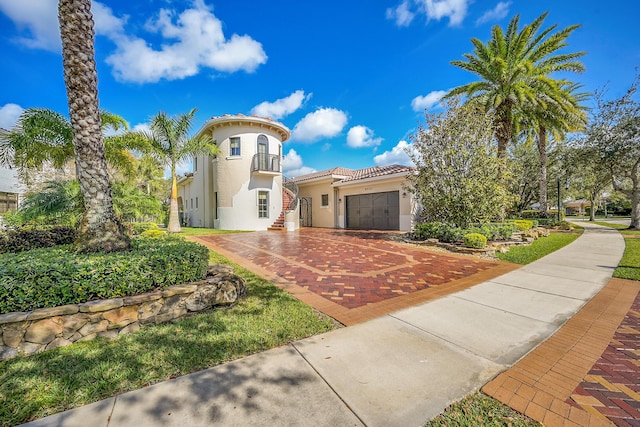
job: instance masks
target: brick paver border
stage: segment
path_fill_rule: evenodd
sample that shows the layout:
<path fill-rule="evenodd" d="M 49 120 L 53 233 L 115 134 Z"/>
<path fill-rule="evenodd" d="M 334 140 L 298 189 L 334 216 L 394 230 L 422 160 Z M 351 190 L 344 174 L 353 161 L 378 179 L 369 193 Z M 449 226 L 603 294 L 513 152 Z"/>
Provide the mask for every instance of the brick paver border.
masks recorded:
<path fill-rule="evenodd" d="M 601 413 L 588 407 L 580 408 L 566 402 L 606 349 L 620 324 L 629 310 L 640 290 L 640 282 L 620 279 L 611 279 L 607 285 L 574 316 L 551 337 L 510 368 L 485 385 L 482 391 L 548 427 L 561 426 L 609 426 L 613 423 Z"/>

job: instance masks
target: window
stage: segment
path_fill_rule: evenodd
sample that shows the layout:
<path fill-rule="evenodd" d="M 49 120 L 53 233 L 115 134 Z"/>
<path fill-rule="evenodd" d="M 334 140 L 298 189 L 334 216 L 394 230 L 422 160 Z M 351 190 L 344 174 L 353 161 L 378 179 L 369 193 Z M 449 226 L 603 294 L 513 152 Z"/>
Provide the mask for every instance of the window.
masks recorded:
<path fill-rule="evenodd" d="M 329 206 L 329 195 L 327 194 L 322 194 L 321 197 L 321 205 L 322 207 L 326 207 Z"/>
<path fill-rule="evenodd" d="M 12 193 L 0 192 L 0 214 L 8 212 L 17 210 L 18 194 L 16 193 Z"/>
<path fill-rule="evenodd" d="M 191 197 L 190 202 L 191 207 L 189 208 L 193 209 L 193 197 L 192 199 Z"/>
<path fill-rule="evenodd" d="M 218 219 L 218 193 L 216 192 L 214 192 L 214 196 L 215 210 L 215 219 Z"/>
<path fill-rule="evenodd" d="M 258 218 L 267 218 L 269 217 L 268 212 L 268 208 L 269 204 L 268 199 L 268 192 L 266 191 L 259 191 L 258 194 Z"/>
<path fill-rule="evenodd" d="M 198 209 L 198 197 L 196 197 L 195 200 L 195 208 Z"/>
<path fill-rule="evenodd" d="M 238 137 L 234 137 L 230 138 L 230 156 L 239 156 L 241 155 L 241 151 L 240 138 Z"/>
<path fill-rule="evenodd" d="M 197 159 L 198 161 L 197 157 L 194 157 L 194 172 L 197 172 L 198 168 L 198 164 Z"/>

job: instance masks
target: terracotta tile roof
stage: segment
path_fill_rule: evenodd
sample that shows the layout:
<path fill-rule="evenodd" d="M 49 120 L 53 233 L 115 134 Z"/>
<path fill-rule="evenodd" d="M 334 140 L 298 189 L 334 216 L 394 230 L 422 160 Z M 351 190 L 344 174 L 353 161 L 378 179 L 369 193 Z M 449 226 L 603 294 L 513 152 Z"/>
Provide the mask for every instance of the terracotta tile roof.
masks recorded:
<path fill-rule="evenodd" d="M 292 181 L 299 183 L 321 178 L 334 176 L 343 177 L 349 177 L 358 171 L 340 167 L 330 169 L 321 171 L 292 178 Z"/>
<path fill-rule="evenodd" d="M 355 171 L 355 173 L 347 178 L 342 180 L 341 182 L 347 182 L 383 176 L 388 175 L 397 174 L 405 172 L 407 173 L 415 169 L 414 168 L 401 165 L 396 164 L 392 165 L 382 166 L 377 166 L 363 169 Z"/>

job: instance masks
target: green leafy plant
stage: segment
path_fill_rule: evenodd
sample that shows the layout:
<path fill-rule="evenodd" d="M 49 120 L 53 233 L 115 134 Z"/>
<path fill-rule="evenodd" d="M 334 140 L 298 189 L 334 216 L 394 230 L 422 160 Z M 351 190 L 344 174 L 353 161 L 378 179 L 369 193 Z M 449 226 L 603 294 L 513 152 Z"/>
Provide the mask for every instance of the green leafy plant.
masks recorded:
<path fill-rule="evenodd" d="M 60 245 L 71 244 L 77 236 L 76 230 L 69 227 L 53 227 L 44 229 L 28 229 L 24 228 L 8 230 L 4 232 L 0 232 L 0 253 L 15 253 L 29 250 L 37 248 L 45 248 Z"/>
<path fill-rule="evenodd" d="M 533 221 L 529 220 L 524 220 L 518 219 L 520 220 L 514 220 L 513 222 L 519 231 L 525 231 L 529 230 L 533 228 Z"/>
<path fill-rule="evenodd" d="M 137 238 L 132 241 L 132 250 L 128 252 L 87 254 L 74 252 L 70 246 L 31 250 L 15 254 L 0 254 L 0 313 L 20 311 L 31 311 L 35 309 L 83 302 L 98 299 L 122 297 L 142 293 L 158 288 L 165 288 L 172 285 L 200 280 L 205 276 L 209 257 L 208 250 L 203 246 L 175 235 L 162 238 Z"/>
<path fill-rule="evenodd" d="M 464 235 L 463 240 L 464 246 L 470 248 L 475 248 L 480 249 L 486 247 L 487 243 L 487 239 L 484 235 L 477 233 L 471 233 Z"/>
<path fill-rule="evenodd" d="M 134 223 L 129 223 L 128 225 L 131 229 L 133 234 L 135 235 L 139 235 L 144 232 L 148 230 L 153 230 L 158 229 L 158 225 L 156 223 L 152 222 L 132 222 Z"/>
<path fill-rule="evenodd" d="M 143 231 L 140 235 L 140 237 L 151 238 L 163 238 L 168 234 L 164 231 L 159 229 L 148 229 L 150 230 Z"/>

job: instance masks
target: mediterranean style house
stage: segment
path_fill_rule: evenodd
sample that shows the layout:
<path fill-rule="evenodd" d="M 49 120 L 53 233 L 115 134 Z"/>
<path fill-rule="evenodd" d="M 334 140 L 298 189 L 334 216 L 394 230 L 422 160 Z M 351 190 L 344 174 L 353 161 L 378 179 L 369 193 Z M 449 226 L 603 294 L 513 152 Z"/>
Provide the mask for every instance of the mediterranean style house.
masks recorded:
<path fill-rule="evenodd" d="M 182 223 L 187 226 L 234 230 L 297 230 L 300 226 L 410 231 L 416 208 L 410 193 L 406 190 L 407 176 L 414 170 L 409 167 L 397 165 L 375 167 L 358 170 L 335 168 L 290 179 L 282 178 L 282 145 L 290 136 L 290 130 L 281 123 L 261 117 L 240 115 L 225 115 L 209 119 L 197 134 L 210 133 L 219 149 L 217 156 L 196 156 L 193 160 L 193 171 L 178 180 L 179 202 Z"/>

